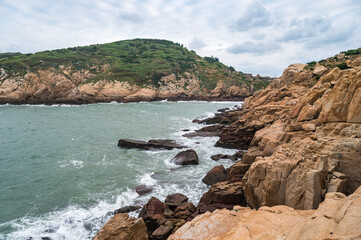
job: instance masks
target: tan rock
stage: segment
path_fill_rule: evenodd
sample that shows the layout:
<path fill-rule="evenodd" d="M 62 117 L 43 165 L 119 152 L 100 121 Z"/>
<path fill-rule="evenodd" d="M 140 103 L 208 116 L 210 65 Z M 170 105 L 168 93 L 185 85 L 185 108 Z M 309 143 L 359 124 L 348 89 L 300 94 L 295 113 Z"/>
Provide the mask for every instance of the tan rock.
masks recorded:
<path fill-rule="evenodd" d="M 361 68 L 355 68 L 342 71 L 341 75 L 337 81 L 336 85 L 332 89 L 323 99 L 323 105 L 321 113 L 319 118 L 321 122 L 345 122 L 349 120 L 353 122 L 360 122 L 361 116 L 360 117 L 361 111 L 355 106 L 360 104 L 360 95 L 361 81 L 358 80 L 361 78 Z M 350 116 L 348 113 L 350 107 Z"/>
<path fill-rule="evenodd" d="M 209 240 L 214 239 L 230 240 L 237 239 L 261 240 L 266 239 L 303 240 L 326 239 L 361 239 L 361 186 L 351 195 L 347 197 L 341 193 L 328 193 L 325 200 L 317 210 L 295 210 L 289 207 L 284 206 L 262 207 L 256 211 L 249 208 L 235 207 L 233 211 L 225 210 L 217 210 L 212 213 L 209 212 L 198 216 L 190 222 L 188 222 L 167 239 L 173 240 L 190 239 L 205 239 Z"/>
<path fill-rule="evenodd" d="M 305 123 L 307 124 L 302 124 L 302 129 L 305 131 L 315 131 L 316 129 L 316 125 L 312 123 Z"/>
<path fill-rule="evenodd" d="M 138 101 L 147 101 L 154 100 L 157 96 L 157 94 L 155 90 L 147 88 L 143 88 L 138 91 L 132 94 L 125 97 L 125 99 L 129 100 Z"/>
<path fill-rule="evenodd" d="M 121 214 L 117 214 L 106 223 L 93 239 L 94 240 L 148 240 L 147 229 L 143 219 L 139 218 L 133 218 L 128 216 L 128 214 L 123 214 L 119 213 Z"/>
<path fill-rule="evenodd" d="M 315 119 L 318 114 L 318 112 L 317 108 L 314 107 L 307 103 L 302 109 L 299 114 L 297 118 L 297 121 L 301 122 L 302 121 L 310 120 Z"/>
<path fill-rule="evenodd" d="M 317 76 L 320 76 L 324 74 L 327 70 L 327 68 L 322 65 L 321 65 L 318 63 L 317 62 L 314 70 L 314 74 Z"/>

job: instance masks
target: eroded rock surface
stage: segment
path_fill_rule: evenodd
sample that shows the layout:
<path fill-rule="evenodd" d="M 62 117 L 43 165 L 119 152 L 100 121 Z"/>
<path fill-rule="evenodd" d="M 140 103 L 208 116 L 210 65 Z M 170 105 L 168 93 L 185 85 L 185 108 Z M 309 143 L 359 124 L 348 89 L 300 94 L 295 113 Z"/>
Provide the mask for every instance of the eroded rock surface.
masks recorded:
<path fill-rule="evenodd" d="M 148 240 L 147 229 L 143 219 L 139 218 L 133 218 L 128 216 L 128 214 L 118 213 L 106 223 L 93 239 L 94 240 Z"/>
<path fill-rule="evenodd" d="M 233 211 L 227 210 L 217 210 L 212 213 L 208 212 L 199 216 L 182 226 L 175 234 L 171 235 L 168 239 L 172 240 L 189 239 L 222 239 L 226 240 L 239 239 L 259 240 L 268 239 L 303 240 L 326 239 L 361 239 L 361 186 L 351 195 L 347 197 L 341 193 L 328 193 L 324 201 L 317 210 L 294 210 L 293 208 L 285 206 L 262 207 L 258 210 L 242 207 L 234 207 Z"/>

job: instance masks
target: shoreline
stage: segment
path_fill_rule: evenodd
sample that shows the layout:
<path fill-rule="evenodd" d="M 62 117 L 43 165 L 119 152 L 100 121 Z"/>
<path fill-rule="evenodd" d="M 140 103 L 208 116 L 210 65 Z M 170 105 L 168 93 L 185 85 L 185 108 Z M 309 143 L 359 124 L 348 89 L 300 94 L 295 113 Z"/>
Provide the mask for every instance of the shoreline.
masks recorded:
<path fill-rule="evenodd" d="M 19 101 L 2 102 L 0 99 L 0 106 L 9 105 L 44 105 L 48 106 L 55 105 L 80 105 L 99 104 L 122 103 L 131 103 L 154 102 L 166 101 L 171 102 L 179 102 L 183 101 L 188 102 L 188 101 L 211 102 L 243 102 L 245 99 L 245 97 L 233 98 L 208 98 L 194 97 L 180 98 L 176 97 L 178 98 L 158 98 L 150 100 L 137 99 L 137 100 L 116 100 L 94 101 L 81 102 L 77 101 L 62 101 L 36 102 L 30 101 L 32 102 L 17 102 Z"/>

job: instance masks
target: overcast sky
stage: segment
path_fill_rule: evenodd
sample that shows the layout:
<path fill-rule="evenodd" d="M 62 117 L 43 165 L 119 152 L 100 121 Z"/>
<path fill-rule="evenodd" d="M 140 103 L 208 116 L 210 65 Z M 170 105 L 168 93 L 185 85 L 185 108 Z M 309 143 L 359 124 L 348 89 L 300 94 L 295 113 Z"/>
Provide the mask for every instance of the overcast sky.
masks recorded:
<path fill-rule="evenodd" d="M 184 44 L 188 49 L 192 49 L 202 56 L 216 56 L 224 63 L 244 72 L 278 77 L 290 63 L 318 60 L 334 55 L 344 50 L 361 47 L 361 0 L 304 0 L 300 1 L 280 0 L 223 0 L 186 0 L 97 0 L 0 0 L 0 52 L 20 52 L 25 53 L 76 46 L 80 46 L 136 38 L 153 38 L 166 39 Z"/>

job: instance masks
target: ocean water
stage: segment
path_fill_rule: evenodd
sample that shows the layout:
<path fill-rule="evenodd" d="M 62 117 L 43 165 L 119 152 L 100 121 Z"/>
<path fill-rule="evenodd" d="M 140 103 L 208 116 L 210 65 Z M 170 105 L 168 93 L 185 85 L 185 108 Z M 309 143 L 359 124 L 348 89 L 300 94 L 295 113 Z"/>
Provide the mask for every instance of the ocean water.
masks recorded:
<path fill-rule="evenodd" d="M 218 109 L 242 104 L 233 102 L 163 102 L 119 103 L 80 105 L 0 105 L 0 239 L 30 239 L 35 240 L 47 237 L 54 240 L 75 239 L 91 239 L 96 233 L 111 217 L 114 210 L 127 205 L 146 203 L 152 195 L 163 201 L 168 194 L 179 192 L 188 196 L 190 201 L 196 205 L 202 195 L 208 188 L 200 179 L 214 166 L 222 164 L 228 167 L 233 163 L 229 160 L 212 161 L 209 156 L 220 153 L 232 154 L 236 151 L 213 147 L 218 137 L 189 139 L 182 136 L 184 129 L 195 130 L 203 126 L 191 122 L 196 117 L 211 117 Z M 123 149 L 116 147 L 119 138 L 127 138 L 145 140 L 161 138 L 174 140 L 196 150 L 200 159 L 200 164 L 195 166 L 176 166 L 169 161 L 181 150 L 144 151 L 133 149 Z M 136 185 L 145 184 L 155 187 L 152 193 L 140 196 L 133 190 Z"/>

